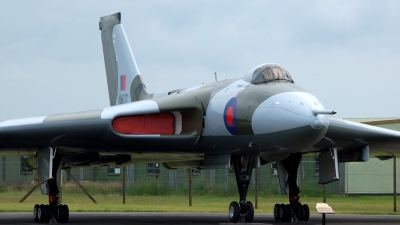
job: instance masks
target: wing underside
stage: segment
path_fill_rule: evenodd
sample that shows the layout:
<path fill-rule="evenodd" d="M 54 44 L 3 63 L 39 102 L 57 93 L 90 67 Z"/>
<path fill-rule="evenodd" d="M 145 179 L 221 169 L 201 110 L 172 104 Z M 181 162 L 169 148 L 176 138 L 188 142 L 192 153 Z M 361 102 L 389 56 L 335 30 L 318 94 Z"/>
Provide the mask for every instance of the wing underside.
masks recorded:
<path fill-rule="evenodd" d="M 351 152 L 364 147 L 364 146 L 368 146 L 370 151 L 370 156 L 381 157 L 400 156 L 400 132 L 366 124 L 354 122 L 342 119 L 334 118 L 330 118 L 328 131 L 322 140 L 313 146 L 314 150 L 322 150 L 331 147 L 335 147 L 340 152 Z M 309 151 L 310 149 L 305 150 Z"/>

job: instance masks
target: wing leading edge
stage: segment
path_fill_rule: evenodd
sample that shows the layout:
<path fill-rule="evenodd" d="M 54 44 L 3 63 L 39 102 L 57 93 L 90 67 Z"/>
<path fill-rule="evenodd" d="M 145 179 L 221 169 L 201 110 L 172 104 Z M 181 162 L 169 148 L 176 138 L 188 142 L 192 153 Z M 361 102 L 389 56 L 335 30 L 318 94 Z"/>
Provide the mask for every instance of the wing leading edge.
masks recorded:
<path fill-rule="evenodd" d="M 66 152 L 81 152 L 90 150 L 100 152 L 121 153 L 135 153 L 143 151 L 158 152 L 166 151 L 171 148 L 178 150 L 185 147 L 194 145 L 198 140 L 201 132 L 202 110 L 201 103 L 194 96 L 187 94 L 180 98 L 181 102 L 170 102 L 168 97 L 162 98 L 155 100 L 147 100 L 109 107 L 103 109 L 83 112 L 54 115 L 38 117 L 8 120 L 0 122 L 0 151 L 4 153 L 16 151 L 25 152 L 35 151 L 45 146 L 59 146 Z M 169 114 L 173 121 L 172 128 L 175 132 L 171 135 L 166 135 L 158 134 L 157 124 L 150 124 L 150 129 L 151 133 L 146 132 L 140 133 L 127 134 L 118 132 L 114 122 L 122 118 L 129 118 L 133 116 L 136 118 L 157 118 L 157 114 L 163 116 Z M 192 102 L 182 107 L 182 102 Z M 179 144 L 173 144 L 178 139 L 180 140 Z M 197 124 L 192 121 L 199 121 Z"/>
<path fill-rule="evenodd" d="M 324 149 L 333 146 L 337 148 L 339 152 L 350 152 L 362 147 L 368 146 L 372 156 L 380 157 L 397 155 L 395 156 L 400 156 L 400 132 L 370 125 L 337 118 L 331 117 L 329 123 L 328 131 L 323 139 L 314 146 L 318 149 Z"/>

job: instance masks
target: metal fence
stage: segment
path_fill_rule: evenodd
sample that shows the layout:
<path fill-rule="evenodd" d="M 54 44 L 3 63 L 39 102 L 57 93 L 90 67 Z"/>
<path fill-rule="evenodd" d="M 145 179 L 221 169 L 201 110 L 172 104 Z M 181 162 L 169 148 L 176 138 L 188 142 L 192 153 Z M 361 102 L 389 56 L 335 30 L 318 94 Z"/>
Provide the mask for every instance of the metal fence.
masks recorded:
<path fill-rule="evenodd" d="M 174 204 L 177 196 L 188 197 L 191 205 L 191 197 L 195 197 L 195 204 L 202 200 L 202 196 L 212 196 L 229 197 L 237 201 L 237 188 L 234 174 L 232 169 L 205 170 L 187 169 L 167 170 L 157 163 L 140 165 L 131 165 L 123 167 L 84 167 L 71 169 L 72 180 L 66 180 L 65 171 L 62 172 L 62 189 L 63 193 L 62 202 L 73 202 L 77 199 L 69 199 L 70 195 L 77 194 L 83 195 L 80 200 L 86 203 L 92 203 L 91 199 L 84 196 L 81 186 L 100 204 L 105 203 L 115 203 L 140 204 L 138 196 L 165 196 L 169 204 Z M 393 159 L 383 161 L 372 159 L 367 163 L 354 163 L 340 164 L 339 168 L 341 179 L 325 186 L 328 196 L 350 196 L 393 195 L 396 181 Z M 26 167 L 20 157 L 2 156 L 0 160 L 0 203 L 8 202 L 13 203 L 17 202 L 30 190 L 35 186 L 35 172 Z M 267 198 L 271 196 L 278 196 L 279 186 L 275 164 L 267 164 L 259 168 L 253 174 L 249 191 L 249 199 L 262 198 Z M 319 168 L 318 163 L 311 157 L 305 157 L 299 166 L 298 181 L 301 191 L 300 195 L 305 199 L 309 197 L 319 197 L 322 201 L 323 188 L 318 183 L 318 177 Z M 36 190 L 26 200 L 30 202 L 43 202 L 44 198 L 39 195 L 40 190 Z M 393 213 L 393 207 L 386 207 L 381 210 L 382 213 Z M 370 207 L 367 203 L 365 207 Z"/>

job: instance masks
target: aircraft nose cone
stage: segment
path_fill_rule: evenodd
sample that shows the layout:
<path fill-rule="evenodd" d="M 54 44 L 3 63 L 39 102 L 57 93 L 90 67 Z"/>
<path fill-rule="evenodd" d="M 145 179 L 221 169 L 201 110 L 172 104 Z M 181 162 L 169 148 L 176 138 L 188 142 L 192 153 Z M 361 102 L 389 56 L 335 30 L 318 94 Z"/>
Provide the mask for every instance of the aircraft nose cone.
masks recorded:
<path fill-rule="evenodd" d="M 322 129 L 323 127 L 327 128 L 329 124 L 329 118 L 328 116 L 329 112 L 335 112 L 333 111 L 325 110 L 324 106 L 321 103 L 316 97 L 309 93 L 303 92 L 296 92 L 292 93 L 284 93 L 285 103 L 281 107 L 289 111 L 303 117 L 297 118 L 305 123 L 309 124 L 313 129 L 318 130 Z"/>
<path fill-rule="evenodd" d="M 323 112 L 324 108 L 317 98 L 309 93 L 305 92 L 285 92 L 272 96 L 262 103 L 255 112 L 252 121 L 253 131 L 256 133 L 267 133 L 280 131 L 299 128 L 302 127 L 307 127 L 311 128 L 318 133 L 325 133 L 329 124 L 329 117 L 325 114 L 318 114 L 314 112 Z"/>
<path fill-rule="evenodd" d="M 321 113 L 320 115 L 319 111 L 323 112 L 324 108 L 320 102 L 311 94 L 304 92 L 285 92 L 270 97 L 259 105 L 255 111 L 252 118 L 252 126 L 254 134 L 265 135 L 268 144 L 276 147 L 283 151 L 297 151 L 311 146 L 315 144 L 323 138 L 327 131 L 329 123 L 329 119 L 328 115 Z"/>

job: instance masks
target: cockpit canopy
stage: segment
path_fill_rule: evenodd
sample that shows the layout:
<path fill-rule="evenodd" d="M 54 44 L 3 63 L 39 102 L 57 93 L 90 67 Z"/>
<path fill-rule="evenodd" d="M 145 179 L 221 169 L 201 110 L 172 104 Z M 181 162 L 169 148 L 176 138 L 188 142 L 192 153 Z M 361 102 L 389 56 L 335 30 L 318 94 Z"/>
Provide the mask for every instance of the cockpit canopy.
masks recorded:
<path fill-rule="evenodd" d="M 266 82 L 274 80 L 284 80 L 292 82 L 294 82 L 290 75 L 290 73 L 278 65 L 276 64 L 263 64 L 256 67 L 249 71 L 249 73 L 244 76 L 243 80 L 247 81 L 253 84 L 265 83 Z"/>

